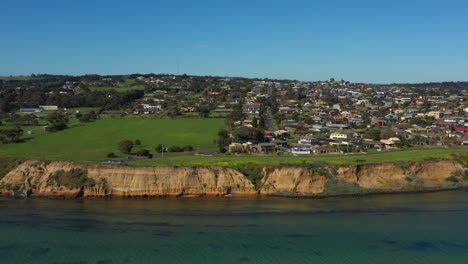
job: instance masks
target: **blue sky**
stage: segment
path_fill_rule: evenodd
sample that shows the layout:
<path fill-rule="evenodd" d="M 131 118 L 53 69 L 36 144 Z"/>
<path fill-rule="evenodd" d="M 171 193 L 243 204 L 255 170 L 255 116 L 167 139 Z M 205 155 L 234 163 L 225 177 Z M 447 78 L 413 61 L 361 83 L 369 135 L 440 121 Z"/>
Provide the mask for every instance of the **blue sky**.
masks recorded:
<path fill-rule="evenodd" d="M 55 0 L 4 0 L 1 5 L 0 26 L 0 75 L 13 75 L 37 73 L 78 74 L 177 73 L 178 66 L 180 74 L 282 78 L 304 80 L 323 80 L 331 77 L 358 82 L 395 82 L 468 81 L 468 1 L 401 0 L 383 1 L 378 0 L 268 1 L 255 0 L 217 1 L 157 1 Z"/>

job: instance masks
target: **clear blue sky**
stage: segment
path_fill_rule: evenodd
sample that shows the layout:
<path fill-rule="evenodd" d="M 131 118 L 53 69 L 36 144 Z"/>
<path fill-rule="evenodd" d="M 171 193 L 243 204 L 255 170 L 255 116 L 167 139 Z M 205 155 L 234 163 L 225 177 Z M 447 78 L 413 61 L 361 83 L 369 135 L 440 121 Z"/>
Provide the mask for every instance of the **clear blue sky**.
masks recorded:
<path fill-rule="evenodd" d="M 432 0 L 367 0 L 275 1 L 245 0 L 189 1 L 173 0 L 169 1 L 67 0 L 6 0 L 1 3 L 0 28 L 0 75 L 13 75 L 37 73 L 77 74 L 177 73 L 178 63 L 181 74 L 283 78 L 305 80 L 323 80 L 331 77 L 358 82 L 387 82 L 468 81 L 468 0 Z"/>

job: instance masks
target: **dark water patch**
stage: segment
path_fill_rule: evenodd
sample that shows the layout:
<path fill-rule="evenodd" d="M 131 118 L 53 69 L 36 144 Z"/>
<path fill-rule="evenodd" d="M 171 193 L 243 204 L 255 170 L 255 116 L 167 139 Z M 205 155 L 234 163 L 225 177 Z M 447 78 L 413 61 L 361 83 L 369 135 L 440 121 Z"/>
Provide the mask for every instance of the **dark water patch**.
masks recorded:
<path fill-rule="evenodd" d="M 152 231 L 152 236 L 168 237 L 174 236 L 177 233 L 170 231 L 154 231 L 153 233 Z"/>
<path fill-rule="evenodd" d="M 48 223 L 49 227 L 58 230 L 62 231 L 81 232 L 97 232 L 102 231 L 105 226 L 106 226 L 106 222 L 98 220 L 93 219 L 73 218 L 68 218 L 64 219 L 56 219 L 52 222 Z"/>
<path fill-rule="evenodd" d="M 312 251 L 315 256 L 319 256 L 320 257 L 324 256 L 323 252 L 321 251 Z"/>
<path fill-rule="evenodd" d="M 291 238 L 300 238 L 311 237 L 309 236 L 304 234 L 296 233 L 291 233 L 293 234 L 288 234 L 284 235 L 284 237 Z"/>
<path fill-rule="evenodd" d="M 38 248 L 36 249 L 35 249 L 31 252 L 31 256 L 38 257 L 47 255 L 50 251 L 50 248 Z"/>
<path fill-rule="evenodd" d="M 220 247 L 214 244 L 210 243 L 207 245 L 212 251 L 216 251 L 220 249 Z"/>
<path fill-rule="evenodd" d="M 49 264 L 86 264 L 89 262 L 85 261 L 62 261 L 64 262 L 61 261 L 57 262 L 53 262 Z"/>
<path fill-rule="evenodd" d="M 368 244 L 367 249 L 371 250 L 375 250 L 379 248 L 377 245 L 369 245 Z"/>
<path fill-rule="evenodd" d="M 0 225 L 16 225 L 16 226 L 21 224 L 22 223 L 24 222 L 17 220 L 0 220 Z"/>
<path fill-rule="evenodd" d="M 241 262 L 246 262 L 250 261 L 250 258 L 248 257 L 240 257 L 239 260 Z"/>
<path fill-rule="evenodd" d="M 102 228 L 93 224 L 87 223 L 75 223 L 73 224 L 68 225 L 61 227 L 56 227 L 56 229 L 65 230 L 63 231 L 82 232 L 98 232 L 102 231 Z"/>
<path fill-rule="evenodd" d="M 172 224 L 168 222 L 117 222 L 116 225 L 120 225 L 127 226 L 125 225 L 133 226 L 137 226 L 154 227 L 182 227 L 185 225 L 177 224 Z"/>
<path fill-rule="evenodd" d="M 384 244 L 389 245 L 397 245 L 398 242 L 396 241 L 387 239 L 383 239 L 381 242 Z"/>
<path fill-rule="evenodd" d="M 247 249 L 249 248 L 247 244 L 243 243 L 241 244 L 242 248 Z"/>
<path fill-rule="evenodd" d="M 434 213 L 438 214 L 443 213 L 464 213 L 468 212 L 468 209 L 422 209 L 400 208 L 372 209 L 364 208 L 366 209 L 345 209 L 329 210 L 307 211 L 285 211 L 281 212 L 275 211 L 253 212 L 231 212 L 217 213 L 213 212 L 199 213 L 169 213 L 164 215 L 167 215 L 180 217 L 193 216 L 218 217 L 227 217 L 231 216 L 242 217 L 275 216 L 303 216 L 326 215 L 352 215 L 361 214 L 378 215 L 387 216 L 393 214 L 425 213 Z"/>
<path fill-rule="evenodd" d="M 8 244 L 6 245 L 0 245 L 0 251 L 8 251 L 16 249 L 18 247 L 14 244 Z"/>
<path fill-rule="evenodd" d="M 210 225 L 205 225 L 205 227 L 212 228 L 245 228 L 254 227 L 258 227 L 258 225 L 254 224 L 238 225 L 232 224 L 234 225 L 224 225 L 208 224 Z"/>
<path fill-rule="evenodd" d="M 203 236 L 208 234 L 208 233 L 201 231 L 199 232 L 194 233 L 198 235 L 200 236 Z"/>
<path fill-rule="evenodd" d="M 100 260 L 95 263 L 97 264 L 112 264 L 113 262 L 113 260 L 109 259 L 102 259 L 104 260 Z"/>
<path fill-rule="evenodd" d="M 163 248 L 169 248 L 173 246 L 170 244 L 161 244 L 160 247 Z"/>
<path fill-rule="evenodd" d="M 431 251 L 437 249 L 438 249 L 435 245 L 434 243 L 425 241 L 418 241 L 410 244 L 407 248 L 408 249 L 414 251 Z"/>
<path fill-rule="evenodd" d="M 268 248 L 272 250 L 277 250 L 282 249 L 278 246 L 269 246 Z"/>
<path fill-rule="evenodd" d="M 123 260 L 124 263 L 131 263 L 132 261 L 132 257 L 130 256 L 126 256 Z"/>
<path fill-rule="evenodd" d="M 468 249 L 468 246 L 466 245 L 456 243 L 448 241 L 440 240 L 439 239 L 438 243 L 443 246 L 445 247 L 461 249 Z"/>

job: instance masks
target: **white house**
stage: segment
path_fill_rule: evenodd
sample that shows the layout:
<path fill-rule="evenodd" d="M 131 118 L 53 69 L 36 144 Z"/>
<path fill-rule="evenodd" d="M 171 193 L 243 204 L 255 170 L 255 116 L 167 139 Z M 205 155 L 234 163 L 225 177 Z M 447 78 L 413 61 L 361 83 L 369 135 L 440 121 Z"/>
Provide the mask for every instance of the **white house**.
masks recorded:
<path fill-rule="evenodd" d="M 335 133 L 331 133 L 329 138 L 332 139 L 351 139 L 353 137 L 353 133 L 345 132 L 333 132 Z"/>

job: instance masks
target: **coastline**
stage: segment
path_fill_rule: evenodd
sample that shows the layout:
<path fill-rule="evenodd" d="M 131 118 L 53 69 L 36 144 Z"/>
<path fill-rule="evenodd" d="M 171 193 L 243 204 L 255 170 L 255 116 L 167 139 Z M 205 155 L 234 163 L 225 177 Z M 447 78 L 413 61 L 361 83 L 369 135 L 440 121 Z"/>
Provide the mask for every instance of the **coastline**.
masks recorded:
<path fill-rule="evenodd" d="M 0 180 L 0 192 L 2 196 L 23 196 L 68 199 L 95 197 L 211 197 L 238 196 L 267 196 L 297 198 L 317 198 L 407 193 L 415 193 L 457 190 L 468 186 L 467 169 L 462 163 L 452 160 L 445 160 L 398 163 L 386 163 L 351 165 L 312 164 L 308 166 L 297 167 L 291 166 L 272 166 L 245 168 L 241 170 L 227 167 L 212 166 L 186 167 L 143 167 L 102 164 L 83 164 L 61 161 L 26 160 L 15 167 Z"/>

